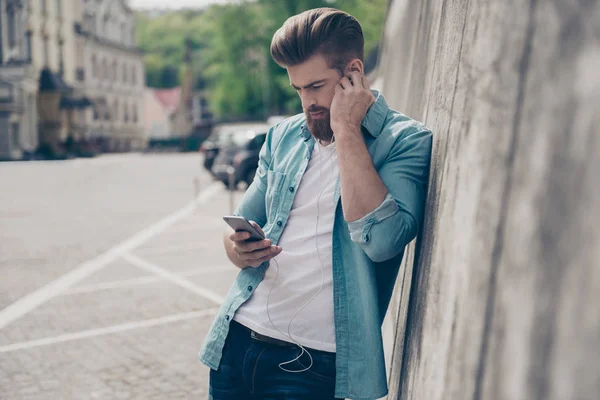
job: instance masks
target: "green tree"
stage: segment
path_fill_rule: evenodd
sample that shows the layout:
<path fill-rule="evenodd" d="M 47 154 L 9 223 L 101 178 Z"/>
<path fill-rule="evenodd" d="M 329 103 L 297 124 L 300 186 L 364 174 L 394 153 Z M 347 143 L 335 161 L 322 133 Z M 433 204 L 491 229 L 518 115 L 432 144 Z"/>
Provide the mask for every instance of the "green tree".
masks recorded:
<path fill-rule="evenodd" d="M 137 17 L 137 34 L 138 44 L 145 51 L 146 81 L 150 87 L 170 87 L 180 84 L 184 69 L 185 41 L 189 40 L 193 50 L 193 75 L 196 79 L 196 86 L 205 84 L 209 91 L 209 100 L 214 113 L 220 118 L 263 118 L 271 114 L 294 113 L 302 111 L 298 97 L 290 86 L 286 71 L 274 63 L 270 57 L 269 48 L 273 33 L 291 16 L 311 8 L 330 6 L 349 12 L 360 21 L 365 37 L 365 57 L 375 53 L 381 36 L 388 0 L 258 0 L 226 5 L 215 5 L 201 11 L 185 10 L 171 12 L 152 19 L 140 13 Z"/>

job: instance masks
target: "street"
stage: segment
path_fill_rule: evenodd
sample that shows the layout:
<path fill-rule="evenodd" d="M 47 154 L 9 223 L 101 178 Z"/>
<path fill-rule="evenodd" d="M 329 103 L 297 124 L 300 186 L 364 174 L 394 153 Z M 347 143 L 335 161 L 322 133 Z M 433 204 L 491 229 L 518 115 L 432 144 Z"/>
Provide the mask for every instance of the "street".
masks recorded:
<path fill-rule="evenodd" d="M 0 274 L 0 399 L 200 399 L 207 398 L 208 369 L 198 361 L 197 354 L 218 308 L 238 271 L 227 259 L 221 246 L 221 234 L 225 225 L 220 217 L 229 214 L 229 195 L 222 184 L 214 181 L 202 168 L 200 154 L 126 154 L 53 162 L 0 163 Z M 236 192 L 236 203 L 243 193 Z"/>

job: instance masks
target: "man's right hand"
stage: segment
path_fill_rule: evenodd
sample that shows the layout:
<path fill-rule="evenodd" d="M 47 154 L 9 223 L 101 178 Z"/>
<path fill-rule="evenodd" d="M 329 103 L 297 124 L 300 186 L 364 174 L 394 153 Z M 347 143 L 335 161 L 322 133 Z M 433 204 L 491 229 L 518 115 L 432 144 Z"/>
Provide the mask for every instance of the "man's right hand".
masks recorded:
<path fill-rule="evenodd" d="M 276 256 L 282 251 L 281 247 L 272 244 L 271 240 L 267 239 L 256 241 L 248 241 L 250 233 L 241 231 L 232 233 L 229 238 L 233 243 L 233 250 L 236 256 L 245 266 L 256 267 Z M 252 225 L 264 235 L 263 231 L 256 222 L 250 221 Z"/>

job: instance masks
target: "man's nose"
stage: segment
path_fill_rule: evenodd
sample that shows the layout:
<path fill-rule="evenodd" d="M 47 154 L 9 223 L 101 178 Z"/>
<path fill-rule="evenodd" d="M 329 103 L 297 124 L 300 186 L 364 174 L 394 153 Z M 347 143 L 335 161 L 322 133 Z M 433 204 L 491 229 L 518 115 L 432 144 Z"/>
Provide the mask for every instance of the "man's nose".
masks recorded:
<path fill-rule="evenodd" d="M 301 100 L 303 108 L 303 109 L 308 110 L 309 108 L 317 103 L 316 99 L 312 96 L 308 95 L 301 95 Z"/>

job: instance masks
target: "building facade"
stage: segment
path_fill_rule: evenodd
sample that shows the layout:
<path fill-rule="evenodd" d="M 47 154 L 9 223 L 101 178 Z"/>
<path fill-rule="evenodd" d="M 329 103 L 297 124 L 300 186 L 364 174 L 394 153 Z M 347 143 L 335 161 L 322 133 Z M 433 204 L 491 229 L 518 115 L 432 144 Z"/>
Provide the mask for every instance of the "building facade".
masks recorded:
<path fill-rule="evenodd" d="M 37 131 L 36 97 L 37 87 L 37 77 L 31 62 L 31 36 L 27 29 L 27 24 L 30 10 L 25 1 L 19 0 L 0 0 L 0 158 L 9 160 L 22 158 L 25 153 L 32 153 L 38 144 Z"/>
<path fill-rule="evenodd" d="M 148 135 L 149 140 L 155 139 L 162 140 L 171 138 L 173 135 L 172 120 L 172 116 L 179 106 L 181 95 L 181 88 L 177 87 L 170 89 L 162 89 L 146 88 L 144 99 L 144 120 L 145 130 Z"/>
<path fill-rule="evenodd" d="M 146 146 L 147 140 L 144 124 L 144 101 L 145 75 L 141 50 L 136 47 L 134 14 L 124 0 L 80 0 L 83 7 L 82 22 L 76 32 L 83 43 L 83 67 L 80 75 L 86 95 L 95 105 L 86 111 L 84 118 L 87 135 L 92 138 L 102 137 L 107 139 L 109 150 L 116 151 L 138 150 Z"/>
<path fill-rule="evenodd" d="M 38 133 L 39 141 L 38 151 L 52 158 L 65 156 L 64 143 L 72 139 L 81 139 L 86 132 L 82 123 L 86 107 L 92 105 L 86 97 L 79 73 L 83 67 L 83 48 L 75 29 L 82 19 L 82 3 L 78 0 L 28 0 L 30 12 L 28 23 L 32 46 L 32 64 L 39 79 L 37 98 Z"/>

